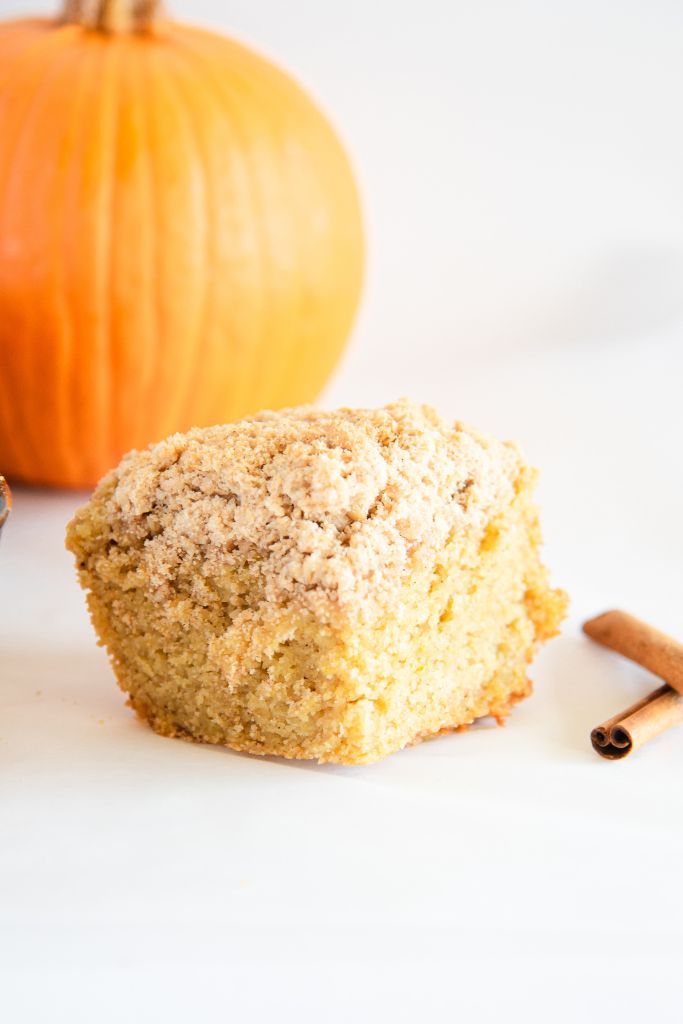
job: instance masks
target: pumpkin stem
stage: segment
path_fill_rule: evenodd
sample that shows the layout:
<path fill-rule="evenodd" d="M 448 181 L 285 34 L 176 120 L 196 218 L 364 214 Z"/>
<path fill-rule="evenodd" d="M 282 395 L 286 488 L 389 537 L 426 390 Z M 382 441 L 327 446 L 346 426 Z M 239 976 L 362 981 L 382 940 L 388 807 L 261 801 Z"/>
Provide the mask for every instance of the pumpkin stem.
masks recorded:
<path fill-rule="evenodd" d="M 89 29 L 109 34 L 152 32 L 158 22 L 161 11 L 161 0 L 65 0 L 61 20 L 62 24 L 77 24 Z"/>

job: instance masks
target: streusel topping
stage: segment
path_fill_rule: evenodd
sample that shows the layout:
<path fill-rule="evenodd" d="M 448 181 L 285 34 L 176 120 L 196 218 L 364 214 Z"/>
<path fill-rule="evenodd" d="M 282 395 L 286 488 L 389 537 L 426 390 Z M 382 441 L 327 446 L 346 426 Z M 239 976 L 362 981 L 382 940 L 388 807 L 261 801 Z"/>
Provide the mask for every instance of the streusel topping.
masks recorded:
<path fill-rule="evenodd" d="M 219 574 L 223 569 L 248 563 L 257 566 L 266 600 L 276 602 L 295 597 L 319 609 L 321 598 L 342 605 L 354 605 L 370 595 L 379 600 L 402 573 L 441 547 L 455 532 L 479 529 L 511 500 L 522 462 L 514 446 L 482 436 L 459 423 L 447 424 L 432 408 L 400 401 L 378 409 L 319 411 L 306 407 L 266 413 L 239 422 L 177 434 L 145 451 L 130 453 L 100 487 L 109 493 L 106 513 L 115 538 L 142 543 L 146 578 L 163 586 L 189 561 L 205 579 Z"/>

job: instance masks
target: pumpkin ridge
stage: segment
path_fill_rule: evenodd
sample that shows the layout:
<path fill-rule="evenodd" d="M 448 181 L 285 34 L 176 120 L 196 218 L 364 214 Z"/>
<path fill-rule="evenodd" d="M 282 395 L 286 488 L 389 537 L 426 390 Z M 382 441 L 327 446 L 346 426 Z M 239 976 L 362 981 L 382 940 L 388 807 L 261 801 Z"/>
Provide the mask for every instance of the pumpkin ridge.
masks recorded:
<path fill-rule="evenodd" d="M 257 175 L 254 166 L 252 133 L 245 131 L 246 122 L 243 114 L 244 92 L 230 88 L 224 76 L 216 73 L 212 57 L 208 62 L 204 51 L 189 45 L 189 38 L 185 35 L 179 38 L 180 46 L 194 54 L 204 73 L 206 84 L 211 86 L 210 91 L 219 107 L 223 110 L 230 128 L 240 143 L 239 158 L 244 170 L 243 176 L 248 200 L 253 216 L 250 231 L 255 250 L 259 257 L 258 261 L 261 277 L 261 287 L 265 285 L 266 275 L 264 269 L 264 239 L 262 219 L 259 215 L 259 198 L 256 188 Z M 253 408 L 256 391 L 252 380 L 258 377 L 264 334 L 264 314 L 259 311 L 259 327 L 260 339 L 258 344 L 251 341 L 248 346 L 241 346 L 241 357 L 239 362 L 241 405 L 246 408 Z M 250 78 L 245 77 L 241 80 L 251 88 L 253 84 Z M 210 33 L 197 33 L 203 36 L 211 37 Z M 253 323 L 253 309 L 249 310 Z M 234 77 L 234 67 L 230 72 Z M 229 40 L 232 49 L 234 44 Z M 236 410 L 236 415 L 242 414 Z"/>
<path fill-rule="evenodd" d="M 290 233 L 293 238 L 290 253 L 297 265 L 298 273 L 294 275 L 296 282 L 296 291 L 291 297 L 288 303 L 287 345 L 282 345 L 272 361 L 272 367 L 268 376 L 268 385 L 273 397 L 273 403 L 276 407 L 282 404 L 278 397 L 281 391 L 280 382 L 285 379 L 291 366 L 301 365 L 296 356 L 300 342 L 300 336 L 304 331 L 303 321 L 297 326 L 297 310 L 302 304 L 302 286 L 306 276 L 303 266 L 300 235 L 295 231 Z M 291 192 L 294 191 L 289 172 L 286 156 L 286 127 L 283 123 L 284 106 L 277 93 L 271 105 L 275 116 L 271 116 L 272 132 L 276 144 L 273 148 L 273 154 L 277 162 L 278 176 L 282 187 Z M 293 220 L 290 207 L 280 215 L 286 219 L 288 228 Z"/>
<path fill-rule="evenodd" d="M 230 106 L 233 126 L 237 128 L 243 143 L 243 153 L 247 172 L 246 177 L 254 216 L 258 274 L 260 279 L 260 287 L 265 300 L 258 313 L 258 333 L 256 341 L 252 341 L 247 350 L 248 356 L 244 363 L 245 393 L 248 397 L 248 404 L 253 407 L 258 393 L 258 383 L 263 364 L 262 355 L 267 337 L 269 314 L 272 301 L 272 266 L 266 228 L 266 219 L 263 215 L 263 196 L 254 149 L 254 132 L 245 130 L 247 122 L 244 115 L 245 95 L 236 89 L 234 98 L 235 104 Z M 260 107 L 251 103 L 252 118 L 255 111 L 263 122 L 263 114 Z M 253 91 L 255 78 L 245 75 L 243 79 Z M 271 404 L 270 398 L 264 388 L 265 402 Z M 231 74 L 234 78 L 235 70 L 232 66 Z M 222 78 L 216 78 L 222 85 Z M 225 107 L 225 93 L 222 102 Z M 204 66 L 209 67 L 205 59 Z"/>
<path fill-rule="evenodd" d="M 192 343 L 193 356 L 188 356 L 188 366 L 185 373 L 176 375 L 176 393 L 171 407 L 174 411 L 172 419 L 184 427 L 188 405 L 192 402 L 195 380 L 201 368 L 205 334 L 208 320 L 209 284 L 211 262 L 212 208 L 209 194 L 206 144 L 198 126 L 199 118 L 188 95 L 185 83 L 177 71 L 181 65 L 186 66 L 178 47 L 173 46 L 168 49 L 167 55 L 172 61 L 165 65 L 167 81 L 178 100 L 178 110 L 182 111 L 188 134 L 194 145 L 195 153 L 198 157 L 197 164 L 201 169 L 201 184 L 202 264 L 198 279 L 201 289 L 201 297 L 198 301 Z M 187 338 L 188 348 L 191 339 Z"/>
<path fill-rule="evenodd" d="M 204 289 L 197 356 L 193 372 L 189 374 L 179 421 L 191 425 L 191 410 L 195 392 L 200 385 L 204 367 L 204 359 L 209 342 L 209 325 L 211 321 L 210 314 L 215 304 L 214 292 L 217 286 L 215 276 L 204 275 Z M 212 211 L 216 208 L 217 190 L 213 166 L 210 158 L 202 120 L 197 116 L 195 130 L 203 166 L 206 228 L 205 241 L 205 263 L 208 268 L 215 264 L 218 251 L 215 226 Z M 186 65 L 193 69 L 195 89 L 202 80 L 201 72 L 204 67 L 197 68 L 197 61 L 188 59 L 189 55 L 183 46 L 175 46 L 175 52 L 180 57 L 184 57 Z M 186 96 L 189 115 L 194 122 L 196 112 L 190 98 Z"/>
<path fill-rule="evenodd" d="M 182 43 L 200 57 L 209 71 L 223 105 L 233 114 L 238 110 L 243 125 L 244 97 L 248 96 L 250 109 L 257 112 L 262 124 L 268 127 L 270 139 L 281 125 L 283 112 L 288 109 L 279 93 L 269 89 L 269 80 L 286 84 L 299 109 L 320 118 L 320 114 L 306 92 L 252 50 L 231 39 L 226 40 L 198 28 L 183 33 Z M 292 359 L 290 353 L 298 348 L 297 332 L 292 329 L 294 317 L 289 315 L 288 346 L 281 343 L 271 357 L 270 366 L 265 368 L 259 360 L 261 345 L 251 345 L 252 356 L 247 365 L 247 394 L 255 399 L 260 390 L 269 406 L 278 406 L 279 382 L 295 364 L 300 377 L 306 375 L 306 366 Z M 272 242 L 264 227 L 267 218 L 258 214 L 271 203 L 264 192 L 262 171 L 255 162 L 251 138 L 242 134 L 244 155 L 251 168 L 250 179 L 259 186 L 252 188 L 260 233 L 259 249 L 264 278 L 272 277 Z M 274 320 L 282 322 L 281 315 L 274 312 L 271 301 L 267 316 L 262 317 L 262 338 L 266 337 Z M 232 60 L 230 83 L 219 73 L 225 64 L 224 49 L 229 49 Z M 312 398 L 311 387 L 306 386 L 305 400 Z M 281 186 L 291 183 L 281 174 Z M 275 119 L 270 113 L 275 107 L 279 116 Z M 272 286 L 266 290 L 271 297 L 275 290 Z M 275 154 L 277 148 L 271 145 L 270 156 Z M 235 88 L 235 82 L 239 82 L 243 88 Z"/>
<path fill-rule="evenodd" d="M 127 38 L 84 29 L 109 55 L 107 74 L 98 79 L 101 107 L 98 119 L 101 131 L 97 144 L 101 157 L 97 198 L 100 215 L 94 219 L 97 227 L 93 242 L 96 255 L 94 262 L 97 271 L 94 283 L 99 313 L 94 334 L 96 340 L 91 371 L 95 383 L 94 394 L 100 396 L 90 404 L 95 415 L 95 429 L 101 445 L 99 461 L 106 466 L 116 461 L 121 424 L 126 415 L 121 402 L 123 391 L 119 378 L 120 354 L 118 342 L 120 319 L 117 269 L 121 245 L 119 239 L 119 216 L 122 190 L 118 170 L 123 146 L 121 121 L 123 117 L 126 86 L 125 77 L 129 63 L 128 42 Z"/>
<path fill-rule="evenodd" d="M 67 165 L 68 169 L 62 178 L 59 193 L 58 214 L 55 218 L 55 234 L 60 236 L 61 246 L 56 250 L 62 257 L 54 260 L 52 275 L 53 300 L 56 312 L 56 331 L 58 336 L 57 357 L 62 385 L 54 388 L 55 416 L 55 436 L 66 480 L 77 481 L 81 478 L 79 443 L 71 410 L 73 399 L 73 382 L 77 371 L 76 358 L 76 328 L 73 315 L 73 308 L 68 291 L 64 254 L 68 252 L 73 223 L 71 206 L 77 189 L 73 186 L 80 167 L 80 159 L 71 159 Z M 78 56 L 81 64 L 78 86 L 74 86 L 69 111 L 70 121 L 64 137 L 71 130 L 72 152 L 79 153 L 87 139 L 87 122 L 84 115 L 89 77 L 88 62 L 92 63 L 93 55 L 91 51 Z"/>
<path fill-rule="evenodd" d="M 175 415 L 169 415 L 169 408 L 177 406 L 184 378 L 190 370 L 192 360 L 188 357 L 188 338 L 183 324 L 182 329 L 175 325 L 172 307 L 176 291 L 171 284 L 178 272 L 172 253 L 163 250 L 160 244 L 164 234 L 164 223 L 175 211 L 169 212 L 160 195 L 153 195 L 154 212 L 152 234 L 157 255 L 151 271 L 154 284 L 157 331 L 153 342 L 154 364 L 153 388 L 164 393 L 164 408 L 162 421 L 152 402 L 146 404 L 146 434 L 155 440 L 180 426 Z M 160 107 L 173 110 L 174 120 L 171 131 L 181 124 L 184 143 L 194 138 L 192 120 L 171 78 L 169 59 L 172 55 L 172 46 L 162 50 L 148 51 L 146 70 L 148 83 L 146 118 L 149 144 L 146 151 L 153 181 L 165 180 L 168 151 L 163 140 L 168 138 L 169 128 L 159 117 Z M 183 280 L 185 313 L 189 304 L 189 290 L 195 295 L 206 275 L 205 259 L 200 270 L 194 267 L 191 275 Z M 190 194 L 187 215 L 191 215 L 193 228 L 190 234 L 194 240 L 198 206 L 205 207 L 205 200 L 198 204 Z M 192 332 L 196 334 L 196 316 L 192 313 Z"/>
<path fill-rule="evenodd" d="M 114 461 L 112 384 L 114 369 L 114 358 L 112 333 L 113 317 L 114 257 L 112 243 L 115 227 L 117 182 L 116 169 L 119 131 L 120 101 L 119 76 L 121 64 L 122 48 L 113 42 L 106 41 L 103 48 L 109 57 L 109 68 L 106 76 L 99 71 L 98 85 L 102 101 L 103 112 L 101 122 L 103 130 L 98 143 L 102 156 L 102 164 L 106 169 L 100 177 L 98 195 L 101 215 L 96 219 L 95 252 L 95 266 L 97 270 L 95 285 L 100 312 L 94 332 L 95 345 L 93 349 L 92 379 L 95 393 L 90 395 L 89 407 L 94 423 L 94 433 L 99 443 L 98 464 L 108 465 Z M 97 472 L 88 468 L 88 474 L 96 476 Z"/>
<path fill-rule="evenodd" d="M 308 325 L 305 318 L 301 313 L 306 304 L 306 294 L 309 284 L 309 276 L 303 256 L 303 241 L 301 233 L 294 232 L 295 243 L 292 247 L 295 253 L 298 268 L 296 301 L 290 314 L 291 320 L 289 344 L 280 354 L 280 364 L 276 381 L 286 378 L 287 370 L 291 365 L 298 366 L 304 360 L 308 360 L 307 374 L 310 374 L 310 355 L 307 344 Z M 292 173 L 291 160 L 288 153 L 288 140 L 286 132 L 283 133 L 281 119 L 278 119 L 278 146 L 277 151 L 281 176 L 297 205 L 296 216 L 290 207 L 287 212 L 289 221 L 294 223 L 300 211 L 308 208 L 310 203 L 310 194 L 305 195 L 303 203 L 298 199 L 303 190 L 303 182 Z M 307 389 L 315 390 L 316 394 L 307 393 L 301 396 L 301 400 L 306 402 L 317 396 L 318 388 L 307 385 Z M 279 111 L 283 110 L 283 100 L 277 95 L 279 102 Z M 294 329 L 297 319 L 299 323 L 298 329 Z M 279 396 L 281 390 L 278 386 L 277 391 Z"/>
<path fill-rule="evenodd" d="M 304 236 L 296 233 L 296 248 L 299 264 L 303 269 L 299 276 L 300 327 L 298 333 L 294 334 L 290 357 L 292 365 L 299 365 L 303 359 L 308 361 L 308 393 L 302 395 L 298 401 L 308 402 L 319 394 L 324 383 L 329 377 L 332 367 L 337 361 L 352 325 L 360 294 L 363 268 L 361 264 L 354 289 L 355 293 L 347 321 L 337 333 L 333 355 L 330 359 L 330 344 L 324 347 L 311 342 L 305 309 L 307 304 L 307 292 L 315 288 L 310 275 L 310 262 L 304 256 Z M 293 221 L 305 210 L 312 217 L 314 198 L 317 209 L 325 213 L 326 203 L 319 190 L 321 177 L 320 168 L 316 166 L 314 175 L 318 189 L 313 197 L 307 182 L 294 165 L 288 144 L 282 149 L 283 175 L 291 192 L 292 204 L 296 203 L 297 211 L 296 215 L 289 211 Z M 356 182 L 345 152 L 319 108 L 315 105 L 316 132 L 323 131 L 328 137 L 328 144 L 335 146 L 337 159 L 343 163 L 350 180 Z M 350 217 L 356 221 L 360 229 L 362 219 L 360 204 L 356 201 L 355 208 L 349 211 Z M 328 307 L 336 303 L 335 299 L 328 295 L 325 300 Z M 320 352 L 325 356 L 325 364 L 320 363 Z M 314 168 L 309 164 L 309 173 Z"/>
<path fill-rule="evenodd" d="M 3 87 L 15 69 L 15 65 L 20 65 L 30 54 L 33 49 L 38 49 L 46 42 L 47 34 L 34 34 L 25 20 L 18 19 L 4 25 L 0 33 L 0 55 L 4 45 L 15 36 L 24 33 L 26 37 L 26 43 L 8 63 L 5 57 L 1 65 L 4 74 L 0 75 L 0 110 L 2 109 L 3 95 Z M 4 349 L 8 342 L 4 344 L 0 335 L 0 425 L 3 448 L 8 447 L 10 454 L 2 453 L 5 472 L 9 470 L 17 458 L 16 452 L 12 458 L 12 447 L 16 444 L 17 434 L 12 430 L 10 415 L 11 389 L 8 385 Z M 0 136 L 0 183 L 2 180 L 2 136 Z M 2 221 L 3 206 L 0 202 L 0 225 Z M 5 165 L 9 168 L 12 164 L 9 155 Z"/>
<path fill-rule="evenodd" d="M 269 160 L 264 173 L 254 175 L 260 186 L 262 203 L 267 207 L 272 201 L 268 198 L 274 190 L 291 191 L 291 185 L 283 157 L 283 142 L 286 138 L 286 105 L 278 90 L 270 91 L 268 83 L 271 67 L 259 54 L 230 40 L 233 57 L 242 65 L 236 73 L 238 79 L 249 86 L 253 106 L 257 107 L 268 129 L 269 137 L 272 141 Z M 282 332 L 288 343 L 282 343 L 273 353 L 268 366 L 263 366 L 254 361 L 255 372 L 252 376 L 252 394 L 261 388 L 268 397 L 269 406 L 277 407 L 283 404 L 279 399 L 281 379 L 286 379 L 292 365 L 297 366 L 299 374 L 306 370 L 294 358 L 302 325 L 295 329 L 296 320 L 295 311 L 301 300 L 301 284 L 303 280 L 300 237 L 294 232 L 289 254 L 295 253 L 299 272 L 294 277 L 296 281 L 296 293 L 289 284 L 286 321 L 281 309 L 270 307 L 266 323 L 276 320 L 287 327 Z M 220 60 L 221 40 L 217 44 L 214 38 L 200 32 L 201 41 L 206 44 L 212 61 Z M 268 263 L 271 269 L 277 244 L 268 230 L 264 229 L 264 248 L 270 256 Z M 308 94 L 297 83 L 296 100 L 298 107 L 311 104 Z M 286 218 L 287 225 L 291 220 L 291 211 L 280 208 L 280 223 Z M 261 217 L 259 222 L 265 225 L 275 224 L 275 218 Z M 277 173 L 273 173 L 272 160 L 277 160 Z M 277 78 L 281 74 L 274 68 Z"/>
<path fill-rule="evenodd" d="M 40 383 L 43 367 L 34 344 L 26 343 L 26 338 L 36 339 L 36 309 L 34 303 L 22 301 L 22 343 L 7 337 L 0 352 L 3 365 L 2 377 L 8 385 L 10 399 L 24 389 L 30 397 L 24 408 L 21 437 L 10 425 L 4 439 L 14 457 L 4 455 L 9 473 L 21 479 L 32 478 L 31 467 L 37 467 L 41 477 L 45 472 L 43 454 L 43 440 L 36 426 L 41 422 Z M 6 147 L 8 172 L 5 180 L 0 179 L 0 228 L 10 220 L 9 211 L 15 207 L 15 196 L 18 181 L 23 184 L 27 149 L 41 123 L 44 103 L 50 99 L 52 85 L 64 65 L 68 65 L 74 56 L 70 50 L 54 43 L 49 33 L 43 37 L 47 49 L 57 49 L 55 57 L 46 69 L 32 68 L 29 80 L 39 71 L 38 85 L 30 94 L 22 113 L 18 118 L 18 131 L 12 143 L 8 142 L 6 129 L 2 136 Z M 32 388 L 25 388 L 25 380 L 35 380 Z M 32 410 L 33 403 L 40 407 Z M 34 54 L 37 63 L 37 53 L 39 46 Z"/>
<path fill-rule="evenodd" d="M 157 49 L 143 45 L 138 48 L 139 61 L 132 58 L 127 61 L 127 72 L 135 72 L 130 79 L 139 86 L 137 107 L 141 177 L 144 182 L 144 192 L 140 205 L 144 212 L 139 218 L 139 228 L 146 236 L 146 247 L 139 238 L 136 248 L 137 268 L 143 284 L 135 301 L 137 308 L 148 308 L 135 346 L 132 341 L 127 323 L 120 344 L 121 365 L 118 374 L 122 390 L 134 380 L 134 389 L 128 402 L 120 401 L 115 416 L 117 451 L 123 451 L 158 439 L 153 430 L 155 395 L 159 389 L 159 368 L 161 363 L 164 329 L 162 320 L 163 306 L 159 279 L 161 259 L 159 240 L 163 235 L 158 193 L 152 182 L 159 178 L 155 170 L 155 147 L 150 106 L 157 85 L 151 66 Z M 135 85 L 131 85 L 131 95 L 135 95 Z M 132 272 L 129 264 L 125 273 Z M 115 224 L 117 234 L 121 227 Z"/>
<path fill-rule="evenodd" d="M 148 262 L 145 275 L 147 286 L 144 299 L 149 312 L 145 343 L 140 346 L 142 363 L 138 370 L 140 387 L 136 421 L 135 436 L 141 438 L 147 433 L 151 439 L 153 432 L 150 420 L 150 405 L 153 394 L 157 368 L 161 355 L 159 342 L 161 335 L 161 301 L 158 270 L 160 259 L 160 222 L 159 205 L 156 190 L 153 186 L 154 181 L 151 118 L 149 107 L 152 77 L 150 65 L 155 52 L 144 48 L 137 70 L 142 89 L 141 94 L 143 98 L 139 105 L 141 140 L 140 150 L 145 186 L 146 207 L 150 218 L 146 225 L 148 236 Z"/>
<path fill-rule="evenodd" d="M 336 160 L 341 162 L 351 182 L 355 184 L 355 178 L 344 149 L 324 114 L 310 97 L 306 88 L 250 47 L 201 29 L 183 27 L 183 43 L 191 42 L 201 55 L 208 55 L 211 68 L 225 64 L 224 50 L 229 47 L 234 63 L 231 69 L 232 76 L 248 86 L 253 102 L 259 109 L 276 107 L 280 113 L 287 111 L 293 101 L 309 123 L 313 124 L 316 138 L 325 135 L 328 146 L 334 147 Z M 335 306 L 351 307 L 343 320 L 337 320 L 333 346 L 329 336 L 323 345 L 311 344 L 305 317 L 300 318 L 300 324 L 286 349 L 292 354 L 285 360 L 285 346 L 281 345 L 281 376 L 287 379 L 287 368 L 297 366 L 298 394 L 293 394 L 290 386 L 286 404 L 308 402 L 317 396 L 333 365 L 337 362 L 357 310 L 363 277 L 363 262 L 361 257 L 357 278 L 353 288 L 346 284 L 350 301 L 340 302 L 336 298 Z M 303 192 L 303 183 L 293 176 L 288 162 L 287 184 L 291 190 L 302 194 L 301 209 L 310 208 L 311 196 Z M 348 211 L 356 223 L 358 235 L 362 240 L 362 215 L 358 198 L 354 195 L 354 209 Z M 311 288 L 311 280 L 302 275 L 299 284 L 299 301 L 305 305 L 305 289 Z M 282 403 L 279 388 L 277 393 L 271 393 L 269 400 L 275 406 Z M 297 252 L 302 253 L 301 231 L 296 234 Z M 323 364 L 317 353 L 321 348 L 325 359 Z M 253 67 L 258 70 L 258 75 L 251 73 Z"/>

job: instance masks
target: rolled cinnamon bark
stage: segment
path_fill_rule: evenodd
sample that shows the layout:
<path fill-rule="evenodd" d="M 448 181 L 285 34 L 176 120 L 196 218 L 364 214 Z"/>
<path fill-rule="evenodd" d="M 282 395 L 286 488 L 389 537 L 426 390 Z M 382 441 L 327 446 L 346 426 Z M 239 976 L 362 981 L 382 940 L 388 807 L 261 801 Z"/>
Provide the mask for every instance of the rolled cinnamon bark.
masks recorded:
<path fill-rule="evenodd" d="M 647 669 L 664 680 L 678 693 L 683 694 L 683 644 L 636 618 L 622 611 L 612 610 L 586 622 L 583 627 L 585 633 L 601 644 L 614 650 Z"/>
<path fill-rule="evenodd" d="M 683 723 L 683 697 L 666 684 L 653 692 L 649 696 L 598 726 L 591 732 L 591 741 L 595 751 L 603 757 L 614 760 L 623 758 L 672 726 Z"/>
<path fill-rule="evenodd" d="M 642 700 L 592 730 L 591 741 L 596 753 L 611 760 L 621 759 L 667 729 L 683 722 L 683 644 L 625 612 L 612 610 L 586 622 L 583 627 L 585 633 L 593 639 L 644 667 L 667 682 Z"/>

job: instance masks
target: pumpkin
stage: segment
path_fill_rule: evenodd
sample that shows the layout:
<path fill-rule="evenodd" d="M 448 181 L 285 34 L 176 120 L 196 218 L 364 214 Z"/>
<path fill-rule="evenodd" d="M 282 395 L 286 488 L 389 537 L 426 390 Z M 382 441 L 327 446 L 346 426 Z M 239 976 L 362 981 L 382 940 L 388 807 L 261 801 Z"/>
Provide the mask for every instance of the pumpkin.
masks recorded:
<path fill-rule="evenodd" d="M 318 395 L 340 354 L 358 304 L 364 249 L 358 195 L 345 153 L 328 122 L 302 90 L 280 70 L 235 41 L 162 18 L 158 3 L 147 0 L 70 0 L 59 20 L 19 20 L 0 24 L 0 464 L 10 479 L 73 487 L 90 486 L 126 452 L 192 426 L 228 421 L 258 410 L 310 402 Z"/>

